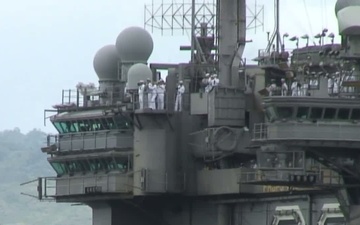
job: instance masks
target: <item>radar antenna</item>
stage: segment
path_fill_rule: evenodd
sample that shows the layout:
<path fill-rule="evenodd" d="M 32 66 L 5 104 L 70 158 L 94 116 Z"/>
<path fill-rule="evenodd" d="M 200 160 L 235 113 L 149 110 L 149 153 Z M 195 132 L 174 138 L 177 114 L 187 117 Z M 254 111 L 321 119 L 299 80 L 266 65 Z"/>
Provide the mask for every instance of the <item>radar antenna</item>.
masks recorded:
<path fill-rule="evenodd" d="M 218 7 L 220 0 L 211 0 L 201 3 L 196 3 L 195 0 L 189 1 L 183 0 L 180 4 L 174 0 L 170 3 L 165 3 L 163 2 L 159 5 L 155 6 L 153 0 L 151 5 L 145 5 L 144 12 L 144 28 L 150 28 L 152 33 L 156 29 L 161 30 L 161 34 L 164 35 L 164 31 L 168 31 L 173 36 L 175 31 L 180 31 L 184 36 L 185 32 L 191 39 L 192 46 L 186 47 L 182 47 L 181 50 L 191 50 L 191 55 L 192 63 L 198 62 L 203 63 L 209 63 L 208 57 L 204 56 L 208 50 L 214 50 L 215 52 L 214 56 L 217 57 L 217 49 L 218 43 L 219 19 L 218 17 L 220 9 Z M 247 20 L 246 29 L 248 30 L 252 30 L 256 33 L 257 28 L 264 27 L 264 5 L 258 5 L 256 0 L 255 1 L 254 5 L 250 7 L 247 4 L 246 9 Z M 205 37 L 212 37 L 214 40 L 214 46 L 199 46 L 202 44 L 197 40 L 196 36 Z M 201 54 L 195 54 L 195 51 Z"/>

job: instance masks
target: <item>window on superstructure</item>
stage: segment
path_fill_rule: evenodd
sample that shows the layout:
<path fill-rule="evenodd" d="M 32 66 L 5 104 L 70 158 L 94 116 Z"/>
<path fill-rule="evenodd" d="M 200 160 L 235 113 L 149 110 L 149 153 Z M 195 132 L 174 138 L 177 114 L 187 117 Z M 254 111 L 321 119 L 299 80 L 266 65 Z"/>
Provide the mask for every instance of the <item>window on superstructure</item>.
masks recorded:
<path fill-rule="evenodd" d="M 100 130 L 110 130 L 110 124 L 108 120 L 106 119 L 108 118 L 104 118 L 99 121 L 101 121 Z"/>
<path fill-rule="evenodd" d="M 294 220 L 282 220 L 280 221 L 279 221 L 278 225 L 297 225 L 300 224 L 296 221 Z"/>
<path fill-rule="evenodd" d="M 88 130 L 88 124 L 85 122 L 87 121 L 81 120 L 78 121 L 78 126 L 79 132 L 87 132 Z"/>
<path fill-rule="evenodd" d="M 108 171 L 116 169 L 116 166 L 114 161 L 113 158 L 109 157 L 108 157 L 106 158 L 105 158 L 102 160 L 104 163 L 106 170 Z"/>
<path fill-rule="evenodd" d="M 60 176 L 65 174 L 66 172 L 65 168 L 63 164 L 58 162 L 51 162 L 50 164 L 53 168 L 57 174 L 57 175 L 61 175 Z"/>
<path fill-rule="evenodd" d="M 324 117 L 324 119 L 335 119 L 336 115 L 336 109 L 334 108 L 325 108 Z"/>
<path fill-rule="evenodd" d="M 114 116 L 114 118 L 116 129 L 129 129 L 130 127 L 130 125 L 127 120 L 123 117 L 116 116 L 115 118 Z"/>
<path fill-rule="evenodd" d="M 86 172 L 91 171 L 89 162 L 86 160 L 79 160 L 77 161 L 78 163 L 81 167 L 83 172 Z"/>
<path fill-rule="evenodd" d="M 89 122 L 90 131 L 98 131 L 100 128 L 100 122 L 96 119 L 90 119 Z"/>
<path fill-rule="evenodd" d="M 309 108 L 310 107 L 299 107 L 297 111 L 296 117 L 300 119 L 306 119 L 308 118 Z"/>
<path fill-rule="evenodd" d="M 122 158 L 115 158 L 116 165 L 116 169 L 117 169 L 121 171 L 126 171 L 128 168 L 127 169 L 128 165 L 128 160 L 126 160 Z"/>
<path fill-rule="evenodd" d="M 60 123 L 61 122 L 55 122 L 53 123 L 55 127 L 59 133 L 64 133 L 64 132 Z"/>
<path fill-rule="evenodd" d="M 360 109 L 352 109 L 351 119 L 354 120 L 360 120 Z"/>
<path fill-rule="evenodd" d="M 277 110 L 278 115 L 280 119 L 282 119 L 291 118 L 293 115 L 293 111 L 295 110 L 291 107 L 278 107 Z"/>
<path fill-rule="evenodd" d="M 342 108 L 338 110 L 338 114 L 337 118 L 341 120 L 347 120 L 349 119 L 350 109 Z"/>
<path fill-rule="evenodd" d="M 322 117 L 323 108 L 318 107 L 315 107 L 311 108 L 310 120 L 311 119 L 321 119 Z"/>
<path fill-rule="evenodd" d="M 79 132 L 79 126 L 78 121 L 72 121 L 72 122 L 75 132 Z"/>

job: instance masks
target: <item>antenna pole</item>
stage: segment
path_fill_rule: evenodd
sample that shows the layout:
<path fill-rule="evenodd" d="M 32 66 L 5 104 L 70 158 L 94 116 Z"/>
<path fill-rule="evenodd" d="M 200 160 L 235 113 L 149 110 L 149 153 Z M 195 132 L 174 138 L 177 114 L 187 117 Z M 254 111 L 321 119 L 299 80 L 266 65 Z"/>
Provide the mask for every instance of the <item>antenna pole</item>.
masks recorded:
<path fill-rule="evenodd" d="M 191 33 L 191 63 L 194 64 L 195 62 L 194 56 L 195 46 L 195 25 L 196 27 L 195 20 L 196 15 L 195 10 L 195 0 L 192 0 L 191 13 L 191 28 L 192 26 Z"/>
<path fill-rule="evenodd" d="M 279 52 L 281 39 L 280 38 L 280 11 L 279 0 L 275 0 L 276 2 L 275 11 L 276 9 L 276 52 Z"/>

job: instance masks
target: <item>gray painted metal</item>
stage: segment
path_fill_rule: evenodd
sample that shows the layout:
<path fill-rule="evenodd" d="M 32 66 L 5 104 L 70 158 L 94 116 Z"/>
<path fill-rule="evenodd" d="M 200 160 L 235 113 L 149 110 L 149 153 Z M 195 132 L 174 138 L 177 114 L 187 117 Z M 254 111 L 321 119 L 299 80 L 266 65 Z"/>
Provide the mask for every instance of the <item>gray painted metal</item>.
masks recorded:
<path fill-rule="evenodd" d="M 98 51 L 95 55 L 93 62 L 94 69 L 97 74 L 99 78 L 99 81 L 117 81 L 118 79 L 118 63 L 120 59 L 119 59 L 115 45 L 107 45 L 98 50 Z"/>
<path fill-rule="evenodd" d="M 73 133 L 65 135 L 60 135 L 57 145 L 60 152 L 72 151 L 103 150 L 111 149 L 124 150 L 133 149 L 133 132 L 128 130 L 122 130 L 124 131 L 118 130 L 113 131 L 109 130 L 107 131 L 86 132 L 80 133 Z"/>
<path fill-rule="evenodd" d="M 150 56 L 153 50 L 153 41 L 151 35 L 147 31 L 142 28 L 138 27 L 130 27 L 123 30 L 118 36 L 116 40 L 116 48 L 118 52 L 120 58 L 122 62 L 127 63 L 131 62 L 132 63 L 146 63 Z"/>
<path fill-rule="evenodd" d="M 250 138 L 250 133 L 242 128 L 237 128 L 225 127 L 221 127 L 213 128 L 209 128 L 189 134 L 189 144 L 193 150 L 193 154 L 196 158 L 200 158 L 209 157 L 213 159 L 223 155 L 236 152 L 249 153 L 249 151 L 244 148 L 249 146 L 251 137 Z"/>
<path fill-rule="evenodd" d="M 94 194 L 92 193 L 86 193 L 88 188 L 100 188 L 97 193 L 128 193 L 132 191 L 133 177 L 128 174 L 110 173 L 110 174 L 86 175 L 81 176 L 81 175 L 57 178 L 56 179 L 56 191 L 55 196 L 58 197 L 75 195 L 79 195 Z"/>
<path fill-rule="evenodd" d="M 166 81 L 167 110 L 161 112 L 154 109 L 152 114 L 147 111 L 128 111 L 124 108 L 117 108 L 119 112 L 139 123 L 134 127 L 135 133 L 116 131 L 62 135 L 59 142 L 59 150 L 68 153 L 64 156 L 54 156 L 53 160 L 75 160 L 84 158 L 93 150 L 92 156 L 104 157 L 112 150 L 127 157 L 133 157 L 133 166 L 127 174 L 114 170 L 108 173 L 81 174 L 78 172 L 71 176 L 56 177 L 56 199 L 63 202 L 82 201 L 93 208 L 93 225 L 138 224 L 150 224 L 154 222 L 143 215 L 145 211 L 157 220 L 156 224 L 189 225 L 225 225 L 229 224 L 246 225 L 278 225 L 272 221 L 274 217 L 279 218 L 279 207 L 288 211 L 298 206 L 306 225 L 316 224 L 324 204 L 341 202 L 340 198 L 334 194 L 326 196 L 317 192 L 309 196 L 309 190 L 301 190 L 305 196 L 296 196 L 289 187 L 269 184 L 269 179 L 275 173 L 277 178 L 286 176 L 291 172 L 285 173 L 278 168 L 266 168 L 270 171 L 264 173 L 255 166 L 239 165 L 241 161 L 250 162 L 256 156 L 244 153 L 263 151 L 271 151 L 268 141 L 272 141 L 274 148 L 283 148 L 288 151 L 295 151 L 294 147 L 299 141 L 308 142 L 313 140 L 313 146 L 320 147 L 326 142 L 334 146 L 338 142 L 346 140 L 358 143 L 358 127 L 355 121 L 340 122 L 314 123 L 297 120 L 288 120 L 269 122 L 253 129 L 254 123 L 261 123 L 265 120 L 263 109 L 268 106 L 281 106 L 357 107 L 358 99 L 328 98 L 326 77 L 320 79 L 320 89 L 311 91 L 311 96 L 294 98 L 288 97 L 278 97 L 264 98 L 266 107 L 262 107 L 262 100 L 258 92 L 266 87 L 268 75 L 275 74 L 282 77 L 281 71 L 266 71 L 266 76 L 255 68 L 248 68 L 254 83 L 244 95 L 245 77 L 241 56 L 245 43 L 245 0 L 233 1 L 219 1 L 218 29 L 219 35 L 219 76 L 223 87 L 218 87 L 208 94 L 193 93 L 198 80 L 202 78 L 204 71 L 215 66 L 207 62 L 203 66 L 187 64 L 180 64 L 169 71 Z M 150 35 L 141 28 L 131 27 L 123 31 L 117 38 L 116 47 L 121 59 L 121 73 L 119 73 L 116 57 L 102 63 L 108 55 L 103 56 L 99 52 L 99 66 L 100 90 L 118 90 L 122 93 L 124 83 L 129 81 L 130 88 L 136 88 L 137 76 L 148 76 L 148 70 L 132 74 L 131 67 L 134 63 L 146 63 L 153 50 L 153 42 Z M 79 108 L 80 112 L 59 114 L 51 120 L 90 118 L 103 118 L 103 110 L 86 112 Z M 173 113 L 174 99 L 178 80 L 185 80 L 184 111 Z M 314 61 L 319 63 L 324 59 L 317 55 L 318 47 L 301 49 L 296 52 L 307 66 L 309 51 Z M 304 173 L 314 168 L 304 160 L 303 167 L 290 173 Z M 260 176 L 264 178 L 262 185 L 243 184 L 251 177 L 256 180 Z M 254 136 L 257 146 L 250 146 L 248 128 L 260 136 Z M 130 196 L 130 205 L 122 205 L 121 201 L 114 201 Z M 330 63 L 339 61 L 337 57 L 324 60 Z M 279 156 L 278 160 L 281 166 L 285 166 L 285 160 Z M 102 193 L 86 193 L 94 188 Z M 237 200 L 243 196 L 238 194 L 247 194 L 250 198 Z M 115 56 L 113 47 L 109 47 L 111 56 Z M 302 159 L 294 154 L 293 162 Z M 149 201 L 150 207 L 138 202 Z M 123 98 L 120 94 L 116 101 L 122 102 Z M 200 201 L 199 195 L 210 201 Z M 299 145 L 295 149 L 306 151 Z M 326 184 L 331 184 L 331 176 Z M 181 197 L 174 196 L 166 194 L 177 194 Z M 283 196 L 293 194 L 291 198 Z M 355 215 L 355 210 L 349 213 Z M 290 142 L 291 147 L 285 146 Z M 289 184 L 285 181 L 281 185 Z M 299 73 L 299 78 L 304 75 Z"/>
<path fill-rule="evenodd" d="M 347 7 L 354 6 L 360 6 L 360 0 L 337 0 L 335 7 L 335 14 L 336 14 L 341 10 Z"/>
<path fill-rule="evenodd" d="M 178 162 L 176 155 L 178 149 L 175 142 L 176 134 L 169 125 L 166 116 L 160 116 L 158 121 L 154 121 L 151 116 L 138 114 L 138 118 L 141 122 L 144 129 L 135 128 L 134 137 L 134 169 L 135 173 L 134 176 L 134 195 L 143 195 L 147 193 L 166 193 L 179 192 L 179 187 L 178 182 L 183 180 L 183 175 L 176 169 Z"/>
<path fill-rule="evenodd" d="M 320 123 L 294 123 L 286 121 L 282 123 L 262 124 L 256 125 L 254 132 L 254 140 L 279 140 L 304 140 L 335 141 L 360 141 L 360 137 L 358 133 L 360 127 L 356 124 L 347 124 L 347 125 Z"/>
<path fill-rule="evenodd" d="M 245 99 L 244 92 L 236 88 L 223 88 L 219 87 L 210 92 L 208 96 L 208 127 L 217 126 L 234 126 L 243 127 L 245 124 Z"/>

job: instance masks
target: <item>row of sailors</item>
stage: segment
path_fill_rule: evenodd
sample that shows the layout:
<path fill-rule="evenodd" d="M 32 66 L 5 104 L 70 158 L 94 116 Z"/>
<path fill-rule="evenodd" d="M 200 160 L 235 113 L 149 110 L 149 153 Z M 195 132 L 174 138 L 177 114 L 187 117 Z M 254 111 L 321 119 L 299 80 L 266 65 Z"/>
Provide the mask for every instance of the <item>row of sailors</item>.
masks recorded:
<path fill-rule="evenodd" d="M 208 72 L 202 80 L 202 86 L 205 87 L 205 91 L 206 93 L 210 92 L 213 88 L 218 86 L 219 84 L 219 79 L 218 79 L 216 74 L 214 74 L 210 75 Z"/>
<path fill-rule="evenodd" d="M 355 76 L 351 73 L 352 74 L 345 74 L 341 76 L 339 72 L 337 72 L 336 75 L 333 76 L 328 78 L 328 93 L 330 96 L 337 95 L 340 91 L 344 93 L 354 93 L 355 91 L 354 87 L 346 87 L 342 86 L 343 82 L 350 81 L 354 81 L 356 80 Z"/>
<path fill-rule="evenodd" d="M 291 82 L 290 91 L 290 95 L 293 96 L 307 96 L 308 94 L 309 85 L 312 86 L 318 86 L 318 81 L 319 80 L 315 79 L 310 80 L 310 83 L 305 83 L 301 84 L 296 78 L 294 78 L 292 84 Z M 271 84 L 267 89 L 269 93 L 269 96 L 273 96 L 276 95 L 276 91 L 279 89 L 276 84 L 275 79 L 271 79 Z M 289 92 L 289 89 L 287 84 L 284 78 L 282 78 L 281 81 L 281 86 L 280 88 L 281 92 L 281 96 L 288 96 Z"/>
<path fill-rule="evenodd" d="M 157 83 L 153 83 L 150 79 L 147 79 L 146 84 L 143 79 L 138 82 L 139 106 L 140 110 L 144 108 L 144 98 L 145 94 L 147 94 L 148 106 L 148 108 L 162 110 L 164 109 L 164 99 L 165 95 L 166 87 L 164 80 L 160 79 Z M 180 81 L 177 87 L 177 91 L 175 103 L 175 111 L 182 111 L 182 98 L 185 91 L 185 88 L 183 84 L 183 81 Z"/>
<path fill-rule="evenodd" d="M 328 78 L 328 86 L 327 84 L 328 90 L 328 94 L 331 96 L 335 96 L 339 94 L 339 92 L 352 93 L 354 92 L 354 87 L 342 87 L 342 83 L 345 81 L 355 81 L 355 77 L 352 75 L 337 76 L 333 76 Z M 291 85 L 290 90 L 291 92 L 291 96 L 307 96 L 308 92 L 309 86 L 317 87 L 319 84 L 318 78 L 317 80 L 316 76 L 313 80 L 312 78 L 309 83 L 305 83 L 301 84 L 295 77 Z M 282 78 L 281 81 L 281 96 L 287 96 L 289 92 L 289 89 L 287 84 L 286 83 L 284 78 Z M 267 88 L 269 92 L 269 96 L 274 96 L 278 88 L 274 79 L 271 80 L 271 85 Z"/>

